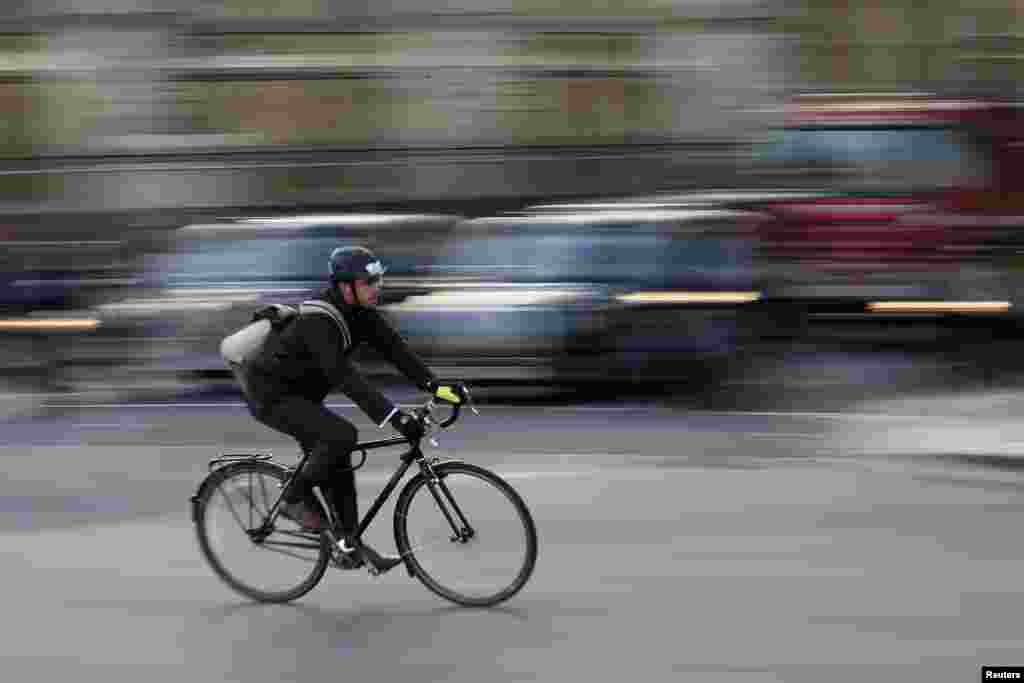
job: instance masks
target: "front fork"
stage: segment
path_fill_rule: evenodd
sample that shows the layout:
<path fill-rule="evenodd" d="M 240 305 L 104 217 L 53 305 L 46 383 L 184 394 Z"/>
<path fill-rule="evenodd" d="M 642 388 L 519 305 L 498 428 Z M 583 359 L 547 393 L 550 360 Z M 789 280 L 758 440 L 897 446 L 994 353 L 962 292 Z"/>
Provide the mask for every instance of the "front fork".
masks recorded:
<path fill-rule="evenodd" d="M 475 531 L 454 499 L 446 483 L 437 474 L 434 467 L 438 462 L 438 458 L 420 460 L 420 467 L 428 488 L 454 533 L 450 538 L 451 542 L 468 543 L 475 535 Z"/>

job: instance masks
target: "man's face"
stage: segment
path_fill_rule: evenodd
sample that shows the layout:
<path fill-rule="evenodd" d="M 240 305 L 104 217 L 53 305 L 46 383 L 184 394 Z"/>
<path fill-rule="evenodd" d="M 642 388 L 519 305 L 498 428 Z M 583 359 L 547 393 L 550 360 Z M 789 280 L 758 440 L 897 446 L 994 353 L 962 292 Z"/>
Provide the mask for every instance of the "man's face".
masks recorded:
<path fill-rule="evenodd" d="M 379 275 L 373 277 L 368 280 L 358 280 L 354 281 L 353 286 L 354 294 L 358 304 L 368 307 L 373 307 L 377 306 L 380 300 L 380 294 L 383 284 L 383 277 Z"/>

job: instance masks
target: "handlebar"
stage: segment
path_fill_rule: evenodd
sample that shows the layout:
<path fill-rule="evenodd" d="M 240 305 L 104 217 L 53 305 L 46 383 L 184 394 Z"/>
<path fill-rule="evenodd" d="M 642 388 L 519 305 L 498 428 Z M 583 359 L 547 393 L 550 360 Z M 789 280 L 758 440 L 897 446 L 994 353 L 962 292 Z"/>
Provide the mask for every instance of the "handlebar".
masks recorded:
<path fill-rule="evenodd" d="M 446 429 L 456 422 L 458 420 L 461 410 L 461 404 L 452 404 L 453 409 L 451 415 L 447 420 L 443 421 L 439 425 L 441 429 Z"/>
<path fill-rule="evenodd" d="M 422 424 L 428 427 L 435 423 L 439 429 L 446 429 L 453 425 L 460 417 L 462 407 L 462 403 L 451 403 L 443 402 L 451 408 L 451 413 L 449 417 L 443 421 L 437 422 L 433 422 L 433 407 L 440 403 L 433 396 L 423 407 L 412 410 L 413 414 Z M 468 389 L 466 389 L 466 403 L 475 414 L 479 415 L 479 412 L 474 405 Z"/>

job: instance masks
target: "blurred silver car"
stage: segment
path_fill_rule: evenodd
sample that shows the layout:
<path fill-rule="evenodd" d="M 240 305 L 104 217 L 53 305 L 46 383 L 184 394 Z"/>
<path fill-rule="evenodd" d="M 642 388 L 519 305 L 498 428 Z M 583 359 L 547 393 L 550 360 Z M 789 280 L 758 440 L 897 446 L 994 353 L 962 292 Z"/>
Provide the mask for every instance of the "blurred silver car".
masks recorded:
<path fill-rule="evenodd" d="M 237 219 L 185 226 L 165 236 L 147 257 L 140 285 L 127 288 L 92 311 L 100 326 L 76 352 L 72 381 L 77 387 L 139 384 L 164 388 L 180 387 L 228 376 L 218 348 L 222 338 L 247 323 L 255 311 L 271 302 L 295 303 L 315 295 L 326 283 L 330 250 L 344 244 L 363 244 L 382 254 L 389 267 L 384 299 L 420 293 L 421 264 L 430 262 L 433 250 L 458 221 L 458 216 L 390 213 L 343 213 L 334 215 L 308 215 Z"/>

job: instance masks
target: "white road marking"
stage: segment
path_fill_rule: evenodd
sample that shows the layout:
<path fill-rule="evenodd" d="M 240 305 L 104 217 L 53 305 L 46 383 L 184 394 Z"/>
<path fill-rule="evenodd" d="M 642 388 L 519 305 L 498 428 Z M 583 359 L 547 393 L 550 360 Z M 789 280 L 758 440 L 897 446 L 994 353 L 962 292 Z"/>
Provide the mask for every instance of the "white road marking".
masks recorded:
<path fill-rule="evenodd" d="M 129 448 L 135 449 L 140 447 L 159 449 L 203 450 L 211 453 L 266 454 L 273 455 L 275 450 L 281 451 L 281 456 L 275 456 L 276 460 L 297 459 L 299 455 L 297 448 L 286 445 L 280 447 L 273 444 L 261 444 L 253 445 L 216 443 L 174 444 L 147 443 L 143 444 L 103 444 L 102 447 Z M 668 456 L 662 453 L 641 453 L 635 452 L 609 453 L 577 453 L 563 452 L 557 453 L 535 452 L 482 451 L 466 447 L 463 458 L 459 457 L 460 449 L 456 449 L 450 454 L 453 459 L 477 460 L 510 459 L 530 457 L 546 458 L 635 459 L 652 458 L 662 459 Z M 97 444 L 85 443 L 22 443 L 0 443 L 0 449 L 31 448 L 95 448 Z M 393 455 L 396 448 L 404 448 L 402 443 L 394 446 L 378 449 L 385 458 Z M 428 450 L 424 452 L 429 456 L 433 453 Z M 367 460 L 372 460 L 372 454 Z"/>
<path fill-rule="evenodd" d="M 946 422 L 954 420 L 978 421 L 978 416 L 937 415 L 841 412 L 787 411 L 711 411 L 693 410 L 680 412 L 680 416 L 767 417 L 846 421 L 922 421 L 928 420 Z M 584 412 L 588 411 L 615 412 L 633 412 L 643 409 L 652 412 L 662 410 L 661 406 L 611 406 L 607 407 L 593 406 L 563 407 L 564 408 L 539 406 L 515 406 L 511 408 L 538 408 L 550 412 Z M 509 410 L 506 406 L 501 410 Z"/>
<path fill-rule="evenodd" d="M 598 468 L 592 468 L 576 470 L 506 470 L 487 467 L 505 480 L 530 480 L 550 478 L 580 478 L 598 476 L 609 478 L 621 479 L 631 473 L 632 477 L 647 476 L 660 479 L 665 477 L 663 472 L 651 472 L 638 468 L 618 468 L 613 472 Z M 393 475 L 393 471 L 373 471 L 362 473 L 357 473 L 357 484 L 373 484 L 384 485 Z M 409 475 L 402 479 L 407 480 Z"/>
<path fill-rule="evenodd" d="M 870 413 L 793 411 L 702 411 L 696 410 L 679 413 L 684 416 L 763 417 L 847 421 L 879 421 L 898 422 L 931 420 L 946 422 L 953 420 L 970 418 L 945 415 L 926 415 Z M 113 408 L 135 409 L 143 408 L 246 408 L 244 402 L 230 402 L 116 403 L 65 403 L 43 402 L 38 405 L 43 408 L 88 409 Z M 571 413 L 598 412 L 619 413 L 646 410 L 652 412 L 664 411 L 661 406 L 634 405 L 609 406 L 559 406 L 536 405 L 501 406 L 498 410 L 505 412 L 528 409 L 541 409 L 546 412 Z M 352 409 L 358 407 L 353 403 L 327 402 L 326 407 L 337 409 Z M 423 403 L 398 403 L 400 408 L 413 408 L 422 407 Z M 979 419 L 974 417 L 971 421 Z"/>
<path fill-rule="evenodd" d="M 243 403 L 237 402 L 223 403 L 91 403 L 87 404 L 71 403 L 52 403 L 42 402 L 39 407 L 48 408 L 74 408 L 78 409 L 85 408 L 165 408 L 188 407 L 245 407 Z"/>
<path fill-rule="evenodd" d="M 53 408 L 161 408 L 184 407 L 230 407 L 245 408 L 245 404 L 241 402 L 210 402 L 202 403 L 198 402 L 148 403 L 57 403 L 43 402 L 39 406 Z M 552 412 L 628 412 L 653 409 L 648 406 L 569 406 L 563 407 L 540 405 L 520 405 L 518 406 L 502 406 L 502 410 L 517 409 L 533 409 L 540 408 Z M 356 408 L 355 403 L 342 403 L 328 402 L 323 405 L 332 408 Z M 422 407 L 424 403 L 399 403 L 398 407 L 409 408 Z"/>
<path fill-rule="evenodd" d="M 129 409 L 140 408 L 179 408 L 202 407 L 208 408 L 215 407 L 246 408 L 246 404 L 239 402 L 199 403 L 191 402 L 163 403 L 53 403 L 44 402 L 38 405 L 44 408 L 66 408 L 70 409 L 87 408 L 125 408 Z M 354 403 L 325 403 L 328 408 L 357 408 Z M 411 408 L 422 407 L 423 403 L 414 403 L 410 404 L 396 404 L 403 408 Z"/>
<path fill-rule="evenodd" d="M 955 416 L 939 415 L 907 415 L 876 413 L 826 412 L 778 411 L 694 411 L 690 414 L 731 416 L 738 417 L 771 417 L 804 418 L 825 420 L 868 421 L 899 421 L 932 420 L 948 421 L 956 418 Z"/>
<path fill-rule="evenodd" d="M 0 399 L 39 398 L 41 394 L 29 392 L 25 393 L 9 392 L 0 393 Z M 59 396 L 67 396 L 86 395 L 90 392 L 61 392 Z"/>
<path fill-rule="evenodd" d="M 165 449 L 192 449 L 201 448 L 207 450 L 215 450 L 234 453 L 245 453 L 248 451 L 254 454 L 262 454 L 271 450 L 266 447 L 234 446 L 228 446 L 222 443 L 215 444 L 143 444 L 144 446 Z"/>
<path fill-rule="evenodd" d="M 502 478 L 513 480 L 537 479 L 542 478 L 575 478 L 597 474 L 602 474 L 605 476 L 612 476 L 609 472 L 602 470 L 592 469 L 590 470 L 560 471 L 520 471 L 516 472 L 508 471 L 496 471 Z"/>
<path fill-rule="evenodd" d="M 632 452 L 609 453 L 576 453 L 566 452 L 552 453 L 534 452 L 529 452 L 519 453 L 507 452 L 493 453 L 488 455 L 502 455 L 507 457 L 526 456 L 535 456 L 549 458 L 563 457 L 564 458 L 630 458 L 653 457 L 664 457 L 656 454 L 648 454 Z M 471 451 L 474 453 L 481 453 L 478 451 Z"/>

